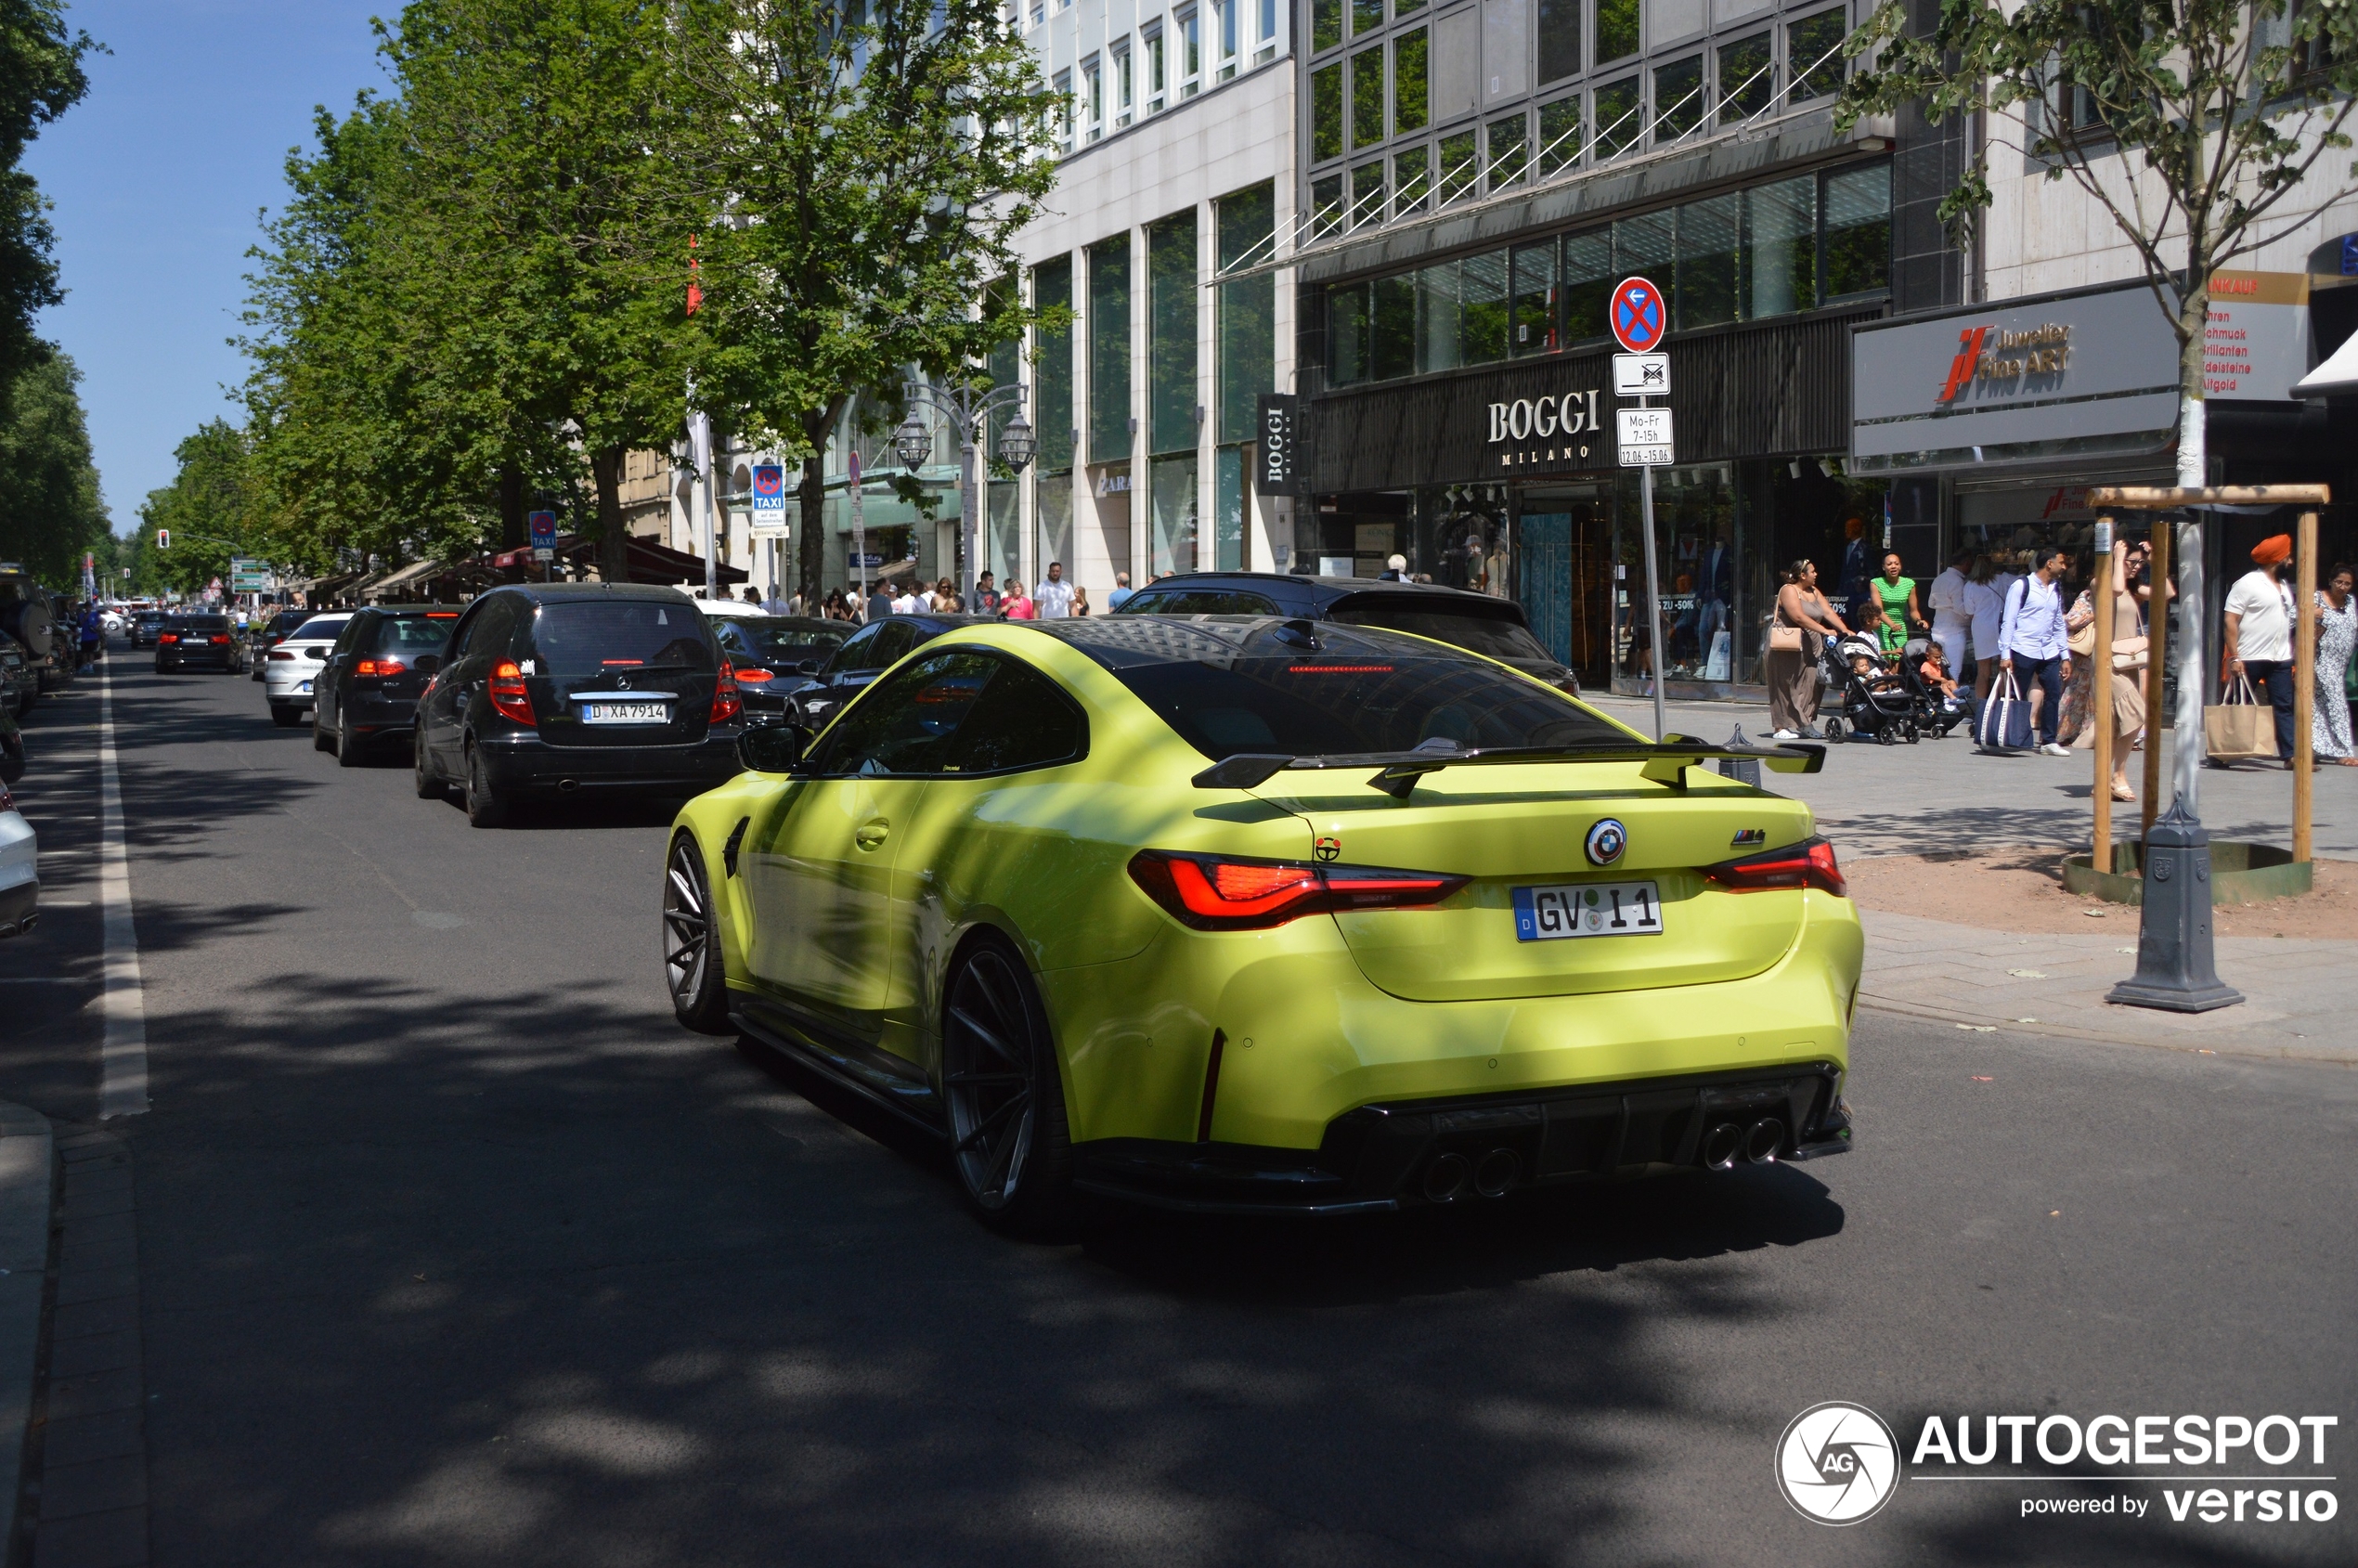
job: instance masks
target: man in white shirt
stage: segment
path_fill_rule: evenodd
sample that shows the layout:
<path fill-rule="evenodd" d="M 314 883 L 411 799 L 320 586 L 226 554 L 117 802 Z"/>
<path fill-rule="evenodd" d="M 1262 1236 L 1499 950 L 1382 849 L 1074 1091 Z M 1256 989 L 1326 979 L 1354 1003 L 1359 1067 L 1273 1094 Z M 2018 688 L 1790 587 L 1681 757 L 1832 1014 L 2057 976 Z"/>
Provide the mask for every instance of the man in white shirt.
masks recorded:
<path fill-rule="evenodd" d="M 2017 578 L 2005 599 L 1998 646 L 2001 666 L 2015 673 L 2027 697 L 2035 690 L 2043 693 L 2044 703 L 2033 703 L 2034 723 L 2040 741 L 2037 750 L 2045 755 L 2068 758 L 2070 752 L 2057 743 L 2064 689 L 2071 678 L 2071 666 L 2065 610 L 2057 584 L 2068 565 L 2068 552 L 2051 545 L 2035 551 L 2039 569 L 2028 578 Z"/>
<path fill-rule="evenodd" d="M 914 590 L 913 580 L 909 583 L 901 584 L 901 592 L 891 601 L 890 607 L 894 615 L 914 615 L 928 607 L 926 603 Z"/>
<path fill-rule="evenodd" d="M 2293 597 L 2284 579 L 2291 565 L 2292 543 L 2288 535 L 2277 535 L 2263 540 L 2250 551 L 2256 568 L 2235 582 L 2225 599 L 2222 684 L 2228 685 L 2240 673 L 2264 693 L 2274 711 L 2278 758 L 2289 765 L 2294 752 L 2294 666 L 2292 641 L 2296 621 Z"/>
<path fill-rule="evenodd" d="M 1976 552 L 1970 547 L 1955 551 L 1947 569 L 1935 578 L 1929 590 L 1928 599 L 1933 616 L 1932 636 L 1942 647 L 1950 671 L 1965 669 L 1964 654 L 1973 617 L 1965 603 L 1968 572 Z"/>
<path fill-rule="evenodd" d="M 1072 586 L 1064 579 L 1061 563 L 1051 563 L 1046 578 L 1039 584 L 1033 594 L 1039 619 L 1069 618 L 1071 613 Z"/>

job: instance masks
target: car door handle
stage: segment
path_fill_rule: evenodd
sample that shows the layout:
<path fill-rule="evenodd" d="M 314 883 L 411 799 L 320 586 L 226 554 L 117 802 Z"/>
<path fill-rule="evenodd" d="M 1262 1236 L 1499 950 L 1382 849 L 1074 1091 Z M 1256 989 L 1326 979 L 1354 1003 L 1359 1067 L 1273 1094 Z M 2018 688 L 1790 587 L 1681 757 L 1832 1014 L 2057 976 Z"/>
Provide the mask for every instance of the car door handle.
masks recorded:
<path fill-rule="evenodd" d="M 855 842 L 862 849 L 873 850 L 882 846 L 888 836 L 889 824 L 887 819 L 875 818 L 862 823 L 855 831 Z"/>

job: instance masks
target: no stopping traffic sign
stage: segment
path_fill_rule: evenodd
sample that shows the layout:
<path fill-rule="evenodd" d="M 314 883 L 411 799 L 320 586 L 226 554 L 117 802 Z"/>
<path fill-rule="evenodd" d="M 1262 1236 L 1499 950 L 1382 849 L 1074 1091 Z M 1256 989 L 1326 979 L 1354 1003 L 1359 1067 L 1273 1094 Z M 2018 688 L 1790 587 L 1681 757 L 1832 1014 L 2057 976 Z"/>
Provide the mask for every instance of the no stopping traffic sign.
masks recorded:
<path fill-rule="evenodd" d="M 1649 353 L 1660 343 L 1667 330 L 1667 309 L 1663 292 L 1645 277 L 1632 277 L 1622 279 L 1615 287 L 1609 314 L 1612 331 L 1624 349 L 1632 354 Z"/>

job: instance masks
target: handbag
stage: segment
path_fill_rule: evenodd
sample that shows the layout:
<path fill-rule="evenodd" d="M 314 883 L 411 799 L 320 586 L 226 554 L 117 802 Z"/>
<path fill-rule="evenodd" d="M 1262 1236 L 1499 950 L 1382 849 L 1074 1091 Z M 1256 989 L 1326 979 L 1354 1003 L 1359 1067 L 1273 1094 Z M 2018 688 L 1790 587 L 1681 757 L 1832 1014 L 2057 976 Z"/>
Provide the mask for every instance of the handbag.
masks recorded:
<path fill-rule="evenodd" d="M 2247 675 L 2238 673 L 2235 681 L 2222 693 L 2222 703 L 2204 708 L 2204 738 L 2207 757 L 2222 760 L 2272 759 L 2276 757 L 2274 708 L 2260 700 Z"/>
<path fill-rule="evenodd" d="M 1768 652 L 1773 653 L 1789 653 L 1798 654 L 1804 651 L 1802 629 L 1778 621 L 1771 624 L 1768 635 Z"/>
<path fill-rule="evenodd" d="M 2148 664 L 2149 640 L 2144 634 L 2128 638 L 2116 638 L 2111 646 L 2112 668 L 2118 673 L 2132 673 L 2144 670 Z"/>
<path fill-rule="evenodd" d="M 2014 670 L 2002 668 L 1997 674 L 1989 697 L 1976 721 L 1974 736 L 1978 746 L 1989 751 L 2018 751 L 2030 749 L 2032 737 L 2029 703 L 2023 697 Z"/>

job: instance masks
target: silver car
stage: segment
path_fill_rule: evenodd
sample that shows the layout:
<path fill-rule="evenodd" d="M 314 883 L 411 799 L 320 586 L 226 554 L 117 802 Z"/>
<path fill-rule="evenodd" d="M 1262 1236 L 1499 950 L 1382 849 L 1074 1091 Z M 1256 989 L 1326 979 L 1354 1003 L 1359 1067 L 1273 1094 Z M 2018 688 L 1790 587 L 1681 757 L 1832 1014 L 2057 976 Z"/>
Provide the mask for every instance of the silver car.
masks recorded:
<path fill-rule="evenodd" d="M 266 652 L 262 668 L 266 693 L 274 720 L 280 727 L 298 727 L 313 705 L 313 682 L 324 667 L 327 656 L 355 611 L 330 611 L 312 617 Z"/>

